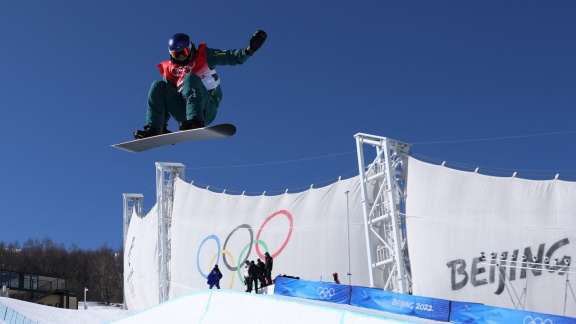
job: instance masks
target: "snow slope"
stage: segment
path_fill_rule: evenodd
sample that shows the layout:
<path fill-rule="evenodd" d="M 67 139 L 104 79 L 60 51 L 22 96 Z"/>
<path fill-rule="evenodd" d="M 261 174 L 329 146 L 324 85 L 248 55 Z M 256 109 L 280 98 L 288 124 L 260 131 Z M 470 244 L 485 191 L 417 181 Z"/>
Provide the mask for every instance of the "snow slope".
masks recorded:
<path fill-rule="evenodd" d="M 0 298 L 0 303 L 41 324 L 63 324 L 67 323 L 94 324 L 104 323 L 125 324 L 170 323 L 244 323 L 257 324 L 261 323 L 288 324 L 298 323 L 325 324 L 333 323 L 344 324 L 423 323 L 440 323 L 440 322 L 387 313 L 345 305 L 334 304 L 273 295 L 259 295 L 227 290 L 204 290 L 171 300 L 146 310 L 136 313 L 116 307 L 99 305 L 95 303 L 87 303 L 88 309 L 86 310 L 81 302 L 78 310 L 69 310 L 40 305 L 7 298 Z"/>
<path fill-rule="evenodd" d="M 65 309 L 47 306 L 18 300 L 4 297 L 0 297 L 0 304 L 1 304 L 15 311 L 31 320 L 41 324 L 48 324 L 52 323 L 57 324 L 97 324 L 104 323 L 130 315 L 133 311 L 123 310 L 121 307 L 107 306 L 91 302 L 87 302 L 87 308 L 85 311 L 83 302 L 79 302 L 78 310 Z M 0 324 L 2 317 L 4 316 L 0 316 Z"/>

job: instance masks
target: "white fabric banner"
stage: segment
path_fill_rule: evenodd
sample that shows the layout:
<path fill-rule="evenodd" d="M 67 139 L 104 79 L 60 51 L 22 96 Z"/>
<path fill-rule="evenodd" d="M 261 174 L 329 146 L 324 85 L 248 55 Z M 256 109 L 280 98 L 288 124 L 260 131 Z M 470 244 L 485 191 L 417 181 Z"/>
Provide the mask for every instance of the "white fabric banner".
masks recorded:
<path fill-rule="evenodd" d="M 415 295 L 434 297 L 452 300 L 483 303 L 488 305 L 568 316 L 576 316 L 576 303 L 568 279 L 575 276 L 561 261 L 565 259 L 571 262 L 576 252 L 576 183 L 557 180 L 538 181 L 515 178 L 496 177 L 461 171 L 425 163 L 410 157 L 408 165 L 407 198 L 406 205 L 408 243 Z M 523 254 L 529 262 L 521 270 Z M 480 260 L 481 252 L 485 253 L 487 261 Z M 555 258 L 560 260 L 561 265 L 556 265 Z M 490 253 L 495 253 L 494 261 Z"/>
<path fill-rule="evenodd" d="M 134 212 L 131 218 L 127 233 L 124 251 L 124 287 L 126 304 L 129 310 L 142 310 L 153 306 L 159 304 L 159 280 L 158 257 L 158 218 L 156 204 L 149 213 L 143 218 L 139 218 Z"/>
<path fill-rule="evenodd" d="M 315 188 L 299 193 L 290 193 L 274 196 L 251 196 L 217 193 L 191 185 L 179 180 L 175 185 L 171 232 L 171 260 L 170 299 L 198 289 L 207 289 L 207 276 L 216 263 L 224 275 L 220 283 L 222 289 L 246 290 L 243 278 L 244 260 L 265 260 L 264 252 L 269 252 L 273 259 L 272 277 L 282 274 L 313 280 L 333 281 L 332 273 L 338 272 L 341 283 L 348 283 L 347 273 L 349 263 L 347 238 L 349 217 L 351 281 L 353 285 L 369 285 L 365 238 L 358 176 L 350 179 L 342 180 L 322 188 Z"/>

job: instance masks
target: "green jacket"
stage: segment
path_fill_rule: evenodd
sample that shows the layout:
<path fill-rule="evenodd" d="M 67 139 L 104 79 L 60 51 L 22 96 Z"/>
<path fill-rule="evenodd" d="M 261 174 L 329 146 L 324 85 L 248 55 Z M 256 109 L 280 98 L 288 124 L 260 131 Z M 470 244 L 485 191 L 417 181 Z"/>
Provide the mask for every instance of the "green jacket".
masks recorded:
<path fill-rule="evenodd" d="M 238 49 L 220 50 L 207 47 L 205 43 L 198 45 L 204 47 L 204 50 L 206 58 L 206 64 L 210 70 L 215 70 L 217 65 L 223 66 L 227 65 L 232 66 L 242 64 L 251 56 L 246 53 L 246 48 Z M 220 101 L 222 97 L 222 93 L 220 85 L 208 91 L 215 97 Z M 196 56 L 202 51 L 195 48 L 192 57 L 192 62 L 197 60 L 203 61 L 203 59 Z M 183 67 L 182 62 L 178 62 L 171 57 L 170 61 L 174 64 L 176 64 Z M 176 88 L 177 87 L 174 81 L 170 80 L 165 77 L 164 79 Z M 210 75 L 215 79 L 218 80 L 218 75 L 214 73 Z"/>
<path fill-rule="evenodd" d="M 206 51 L 206 55 L 207 63 L 210 69 L 214 70 L 217 65 L 223 66 L 227 65 L 232 66 L 242 64 L 251 56 L 247 55 L 245 49 L 222 50 L 209 48 L 207 46 Z M 218 99 L 219 102 L 222 98 L 222 92 L 219 84 L 216 88 L 210 91 L 212 95 Z M 215 77 L 219 77 L 216 74 Z"/>

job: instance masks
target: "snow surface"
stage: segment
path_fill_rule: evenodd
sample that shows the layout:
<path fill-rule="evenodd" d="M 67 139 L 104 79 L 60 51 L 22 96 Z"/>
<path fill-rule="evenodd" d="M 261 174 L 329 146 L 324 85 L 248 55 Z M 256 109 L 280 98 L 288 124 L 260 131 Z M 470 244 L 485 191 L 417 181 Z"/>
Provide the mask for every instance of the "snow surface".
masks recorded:
<path fill-rule="evenodd" d="M 108 306 L 93 302 L 86 302 L 87 309 L 84 309 L 84 302 L 79 302 L 78 310 L 58 308 L 23 301 L 4 297 L 0 297 L 0 304 L 13 310 L 33 321 L 35 321 L 39 324 L 48 324 L 52 323 L 57 324 L 71 323 L 80 324 L 97 324 L 104 323 L 124 317 L 134 313 L 133 311 L 123 310 L 121 306 Z M 1 321 L 0 316 L 0 323 L 5 323 Z"/>
<path fill-rule="evenodd" d="M 89 302 L 85 311 L 83 302 L 79 302 L 79 310 L 70 310 L 41 305 L 2 297 L 0 303 L 39 324 L 89 324 L 112 323 L 116 324 L 179 323 L 244 323 L 257 324 L 262 323 L 287 324 L 300 323 L 327 324 L 331 323 L 348 324 L 415 323 L 441 323 L 435 321 L 382 312 L 345 305 L 341 305 L 274 295 L 259 295 L 227 290 L 203 290 L 171 300 L 141 312 L 135 312 L 128 310 L 123 310 L 121 306 L 107 306 L 96 303 Z"/>

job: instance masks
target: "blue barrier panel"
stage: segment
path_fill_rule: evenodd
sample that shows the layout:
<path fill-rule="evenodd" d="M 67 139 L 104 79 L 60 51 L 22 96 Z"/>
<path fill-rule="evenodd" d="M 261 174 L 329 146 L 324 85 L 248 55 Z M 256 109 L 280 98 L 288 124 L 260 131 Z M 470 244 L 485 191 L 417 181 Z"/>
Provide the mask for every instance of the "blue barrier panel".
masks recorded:
<path fill-rule="evenodd" d="M 328 302 L 340 304 L 350 304 L 350 286 L 338 284 L 301 280 L 282 277 L 276 277 L 275 282 L 274 294 L 301 298 Z"/>
<path fill-rule="evenodd" d="M 449 321 L 450 301 L 441 299 L 416 296 L 391 292 L 380 289 L 361 287 L 352 287 L 351 305 L 361 307 L 384 311 L 397 314 L 401 314 L 440 321 Z"/>
<path fill-rule="evenodd" d="M 572 324 L 576 323 L 576 319 L 574 318 L 531 312 L 488 306 L 481 304 L 462 302 L 457 302 L 453 301 L 451 306 L 450 323 L 515 323 L 538 324 Z"/>

